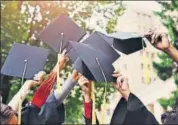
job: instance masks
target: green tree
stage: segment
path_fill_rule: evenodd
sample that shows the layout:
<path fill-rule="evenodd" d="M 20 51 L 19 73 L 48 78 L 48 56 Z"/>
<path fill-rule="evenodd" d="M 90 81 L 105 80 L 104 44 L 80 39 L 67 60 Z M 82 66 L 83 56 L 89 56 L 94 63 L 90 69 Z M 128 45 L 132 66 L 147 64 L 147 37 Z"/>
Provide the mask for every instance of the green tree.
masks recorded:
<path fill-rule="evenodd" d="M 48 58 L 48 61 L 45 67 L 45 71 L 48 73 L 56 62 L 56 54 L 46 45 L 42 43 L 42 42 L 38 37 L 39 32 L 46 26 L 55 18 L 62 12 L 66 12 L 71 18 L 89 34 L 95 31 L 95 27 L 92 27 L 89 23 L 91 19 L 96 18 L 94 17 L 97 13 L 98 17 L 94 23 L 98 27 L 104 31 L 109 32 L 109 33 L 114 32 L 114 27 L 117 23 L 117 20 L 124 11 L 124 6 L 121 1 L 61 1 L 63 2 L 57 1 L 25 1 L 21 2 L 17 1 L 1 1 L 1 52 L 2 59 L 1 60 L 1 64 L 3 64 L 6 57 L 11 47 L 14 42 L 22 43 L 46 48 L 51 50 L 51 52 Z M 71 93 L 65 102 L 66 112 L 66 123 L 81 123 L 82 117 L 82 108 L 83 108 L 82 104 L 83 98 L 82 100 L 81 92 L 79 86 L 76 86 L 71 92 Z M 13 95 L 17 92 L 20 87 L 20 79 L 12 77 L 8 80 L 11 86 L 9 94 L 9 99 L 11 99 Z M 97 84 L 96 88 L 97 92 L 97 107 L 100 107 L 103 98 L 102 93 L 104 84 Z M 72 70 L 69 64 L 64 71 L 62 76 L 65 80 Z M 108 84 L 108 95 L 112 93 L 115 90 Z M 28 101 L 32 98 L 33 91 L 31 91 L 28 97 Z"/>
<path fill-rule="evenodd" d="M 156 15 L 159 16 L 162 23 L 168 30 L 169 35 L 171 39 L 173 45 L 178 49 L 178 28 L 177 30 L 178 22 L 178 15 L 175 13 L 178 13 L 178 1 L 174 0 L 172 0 L 168 2 L 157 2 L 162 6 L 162 10 L 158 12 L 155 12 Z M 176 84 L 178 85 L 178 70 L 176 66 L 174 61 L 166 54 L 164 53 L 162 53 L 158 55 L 161 61 L 162 62 L 156 63 L 158 62 L 154 62 L 153 65 L 157 72 L 159 77 L 163 80 L 165 80 L 173 76 Z M 174 106 L 178 105 L 178 88 L 176 91 L 172 92 L 172 97 L 171 97 L 168 99 L 160 99 L 159 101 L 161 105 L 162 105 L 164 109 L 167 109 L 168 106 L 172 107 L 176 107 Z"/>

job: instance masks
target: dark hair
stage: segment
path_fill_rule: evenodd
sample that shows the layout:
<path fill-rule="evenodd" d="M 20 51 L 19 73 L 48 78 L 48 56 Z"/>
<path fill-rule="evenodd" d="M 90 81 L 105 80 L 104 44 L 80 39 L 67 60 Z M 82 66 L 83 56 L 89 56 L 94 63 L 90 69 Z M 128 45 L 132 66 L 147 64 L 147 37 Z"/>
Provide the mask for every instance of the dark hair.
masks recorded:
<path fill-rule="evenodd" d="M 9 108 L 9 106 L 2 103 L 0 103 L 1 107 L 0 114 L 1 124 L 3 125 L 4 124 L 8 124 L 8 121 L 11 115 L 15 114 L 15 113 L 11 108 L 10 106 Z"/>
<path fill-rule="evenodd" d="M 174 110 L 164 113 L 161 117 L 161 119 L 164 125 L 165 124 L 178 124 L 178 105 Z"/>

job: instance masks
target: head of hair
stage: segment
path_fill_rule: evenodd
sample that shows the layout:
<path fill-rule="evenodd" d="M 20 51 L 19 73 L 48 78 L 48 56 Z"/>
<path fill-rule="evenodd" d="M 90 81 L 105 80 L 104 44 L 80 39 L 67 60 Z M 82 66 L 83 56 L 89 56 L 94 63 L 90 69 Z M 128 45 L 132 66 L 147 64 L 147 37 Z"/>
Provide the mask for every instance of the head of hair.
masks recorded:
<path fill-rule="evenodd" d="M 11 109 L 12 108 L 6 105 L 1 102 L 0 106 L 1 105 L 0 113 L 1 123 L 2 124 L 8 124 L 8 123 L 11 117 L 12 119 L 12 116 L 15 116 L 15 112 Z"/>
<path fill-rule="evenodd" d="M 165 124 L 178 124 L 178 105 L 174 110 L 170 111 L 168 111 L 162 115 L 161 119 L 164 125 Z"/>

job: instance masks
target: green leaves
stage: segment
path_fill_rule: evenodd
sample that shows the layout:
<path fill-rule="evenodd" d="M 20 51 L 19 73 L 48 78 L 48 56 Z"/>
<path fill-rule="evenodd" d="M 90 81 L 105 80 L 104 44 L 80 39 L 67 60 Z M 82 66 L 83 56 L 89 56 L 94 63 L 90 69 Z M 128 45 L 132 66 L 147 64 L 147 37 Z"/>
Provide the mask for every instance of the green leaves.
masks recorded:
<path fill-rule="evenodd" d="M 172 76 L 173 74 L 173 70 L 172 72 L 173 68 L 172 70 L 173 66 L 173 61 L 167 54 L 163 53 L 159 54 L 158 53 L 158 57 L 162 60 L 159 60 L 162 62 L 156 63 L 158 62 L 153 62 L 153 66 L 156 70 L 158 75 L 162 80 L 166 80 Z"/>
<path fill-rule="evenodd" d="M 177 86 L 178 86 L 178 70 L 174 75 L 174 79 Z"/>
<path fill-rule="evenodd" d="M 176 102 L 178 98 L 178 90 L 177 90 L 173 92 L 171 97 L 168 99 L 160 99 L 159 102 L 164 109 L 167 109 L 168 107 L 169 106 L 174 108 L 176 106 Z"/>
<path fill-rule="evenodd" d="M 109 20 L 106 27 L 106 32 L 109 33 L 113 33 L 114 31 L 114 29 L 117 23 L 117 18 L 113 18 Z"/>

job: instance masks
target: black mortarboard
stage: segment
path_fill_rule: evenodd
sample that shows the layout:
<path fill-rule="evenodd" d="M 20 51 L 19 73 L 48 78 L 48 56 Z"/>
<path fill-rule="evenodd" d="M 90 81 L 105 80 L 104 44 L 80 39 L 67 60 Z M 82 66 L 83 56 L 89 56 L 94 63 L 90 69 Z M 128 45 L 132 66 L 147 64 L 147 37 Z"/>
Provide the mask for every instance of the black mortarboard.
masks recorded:
<path fill-rule="evenodd" d="M 95 49 L 99 49 L 108 56 L 108 57 L 112 62 L 117 61 L 115 60 L 121 56 L 112 48 L 112 47 L 107 41 L 108 39 L 106 35 L 105 37 L 105 35 L 101 33 L 96 31 L 96 32 L 93 33 L 93 34 L 83 41 L 83 43 L 88 44 L 95 48 Z"/>
<path fill-rule="evenodd" d="M 87 67 L 89 69 L 88 73 L 91 72 L 92 76 L 93 74 L 94 79 L 91 79 L 87 78 L 90 80 L 94 80 L 98 82 L 113 82 L 115 81 L 113 77 L 112 78 L 112 74 L 114 70 L 114 69 L 112 65 L 112 61 L 110 60 L 109 59 L 102 51 L 94 49 L 92 46 L 87 44 L 75 42 L 70 42 L 70 43 L 72 47 L 76 52 L 78 55 L 78 56 L 83 62 Z M 75 69 L 75 64 L 74 67 Z M 83 75 L 85 75 L 84 73 Z"/>
<path fill-rule="evenodd" d="M 135 52 L 141 49 L 144 49 L 142 48 L 147 46 L 146 45 L 143 39 L 143 36 L 137 33 L 131 32 L 116 32 L 118 33 L 113 33 L 106 36 L 108 36 L 114 39 L 112 40 L 114 41 L 109 41 L 114 47 L 116 49 L 119 51 L 120 51 L 126 54 L 130 54 Z"/>
<path fill-rule="evenodd" d="M 5 75 L 17 77 L 22 77 L 25 69 L 24 79 L 25 78 L 30 79 L 34 77 L 34 74 L 38 73 L 39 71 L 43 70 L 44 66 L 46 62 L 47 57 L 49 53 L 48 50 L 41 48 L 33 46 L 26 45 L 17 43 L 14 43 L 9 53 L 1 70 L 1 73 Z"/>
<path fill-rule="evenodd" d="M 67 54 L 68 57 L 71 57 L 69 59 L 72 64 L 74 64 L 77 59 L 78 56 L 75 50 L 74 50 L 70 44 L 68 44 L 67 50 L 69 50 Z"/>
<path fill-rule="evenodd" d="M 52 48 L 55 52 L 59 53 L 60 52 L 60 48 L 61 46 L 61 51 L 66 47 L 67 47 L 69 41 L 74 41 L 78 42 L 85 34 L 84 30 L 82 29 L 66 15 L 64 14 L 62 14 L 59 16 L 54 20 L 41 32 L 39 36 L 41 40 Z"/>
<path fill-rule="evenodd" d="M 73 65 L 73 69 L 75 69 L 85 76 L 86 78 L 90 80 L 94 80 L 94 78 L 90 71 L 83 61 L 82 62 L 81 58 L 78 57 Z"/>

